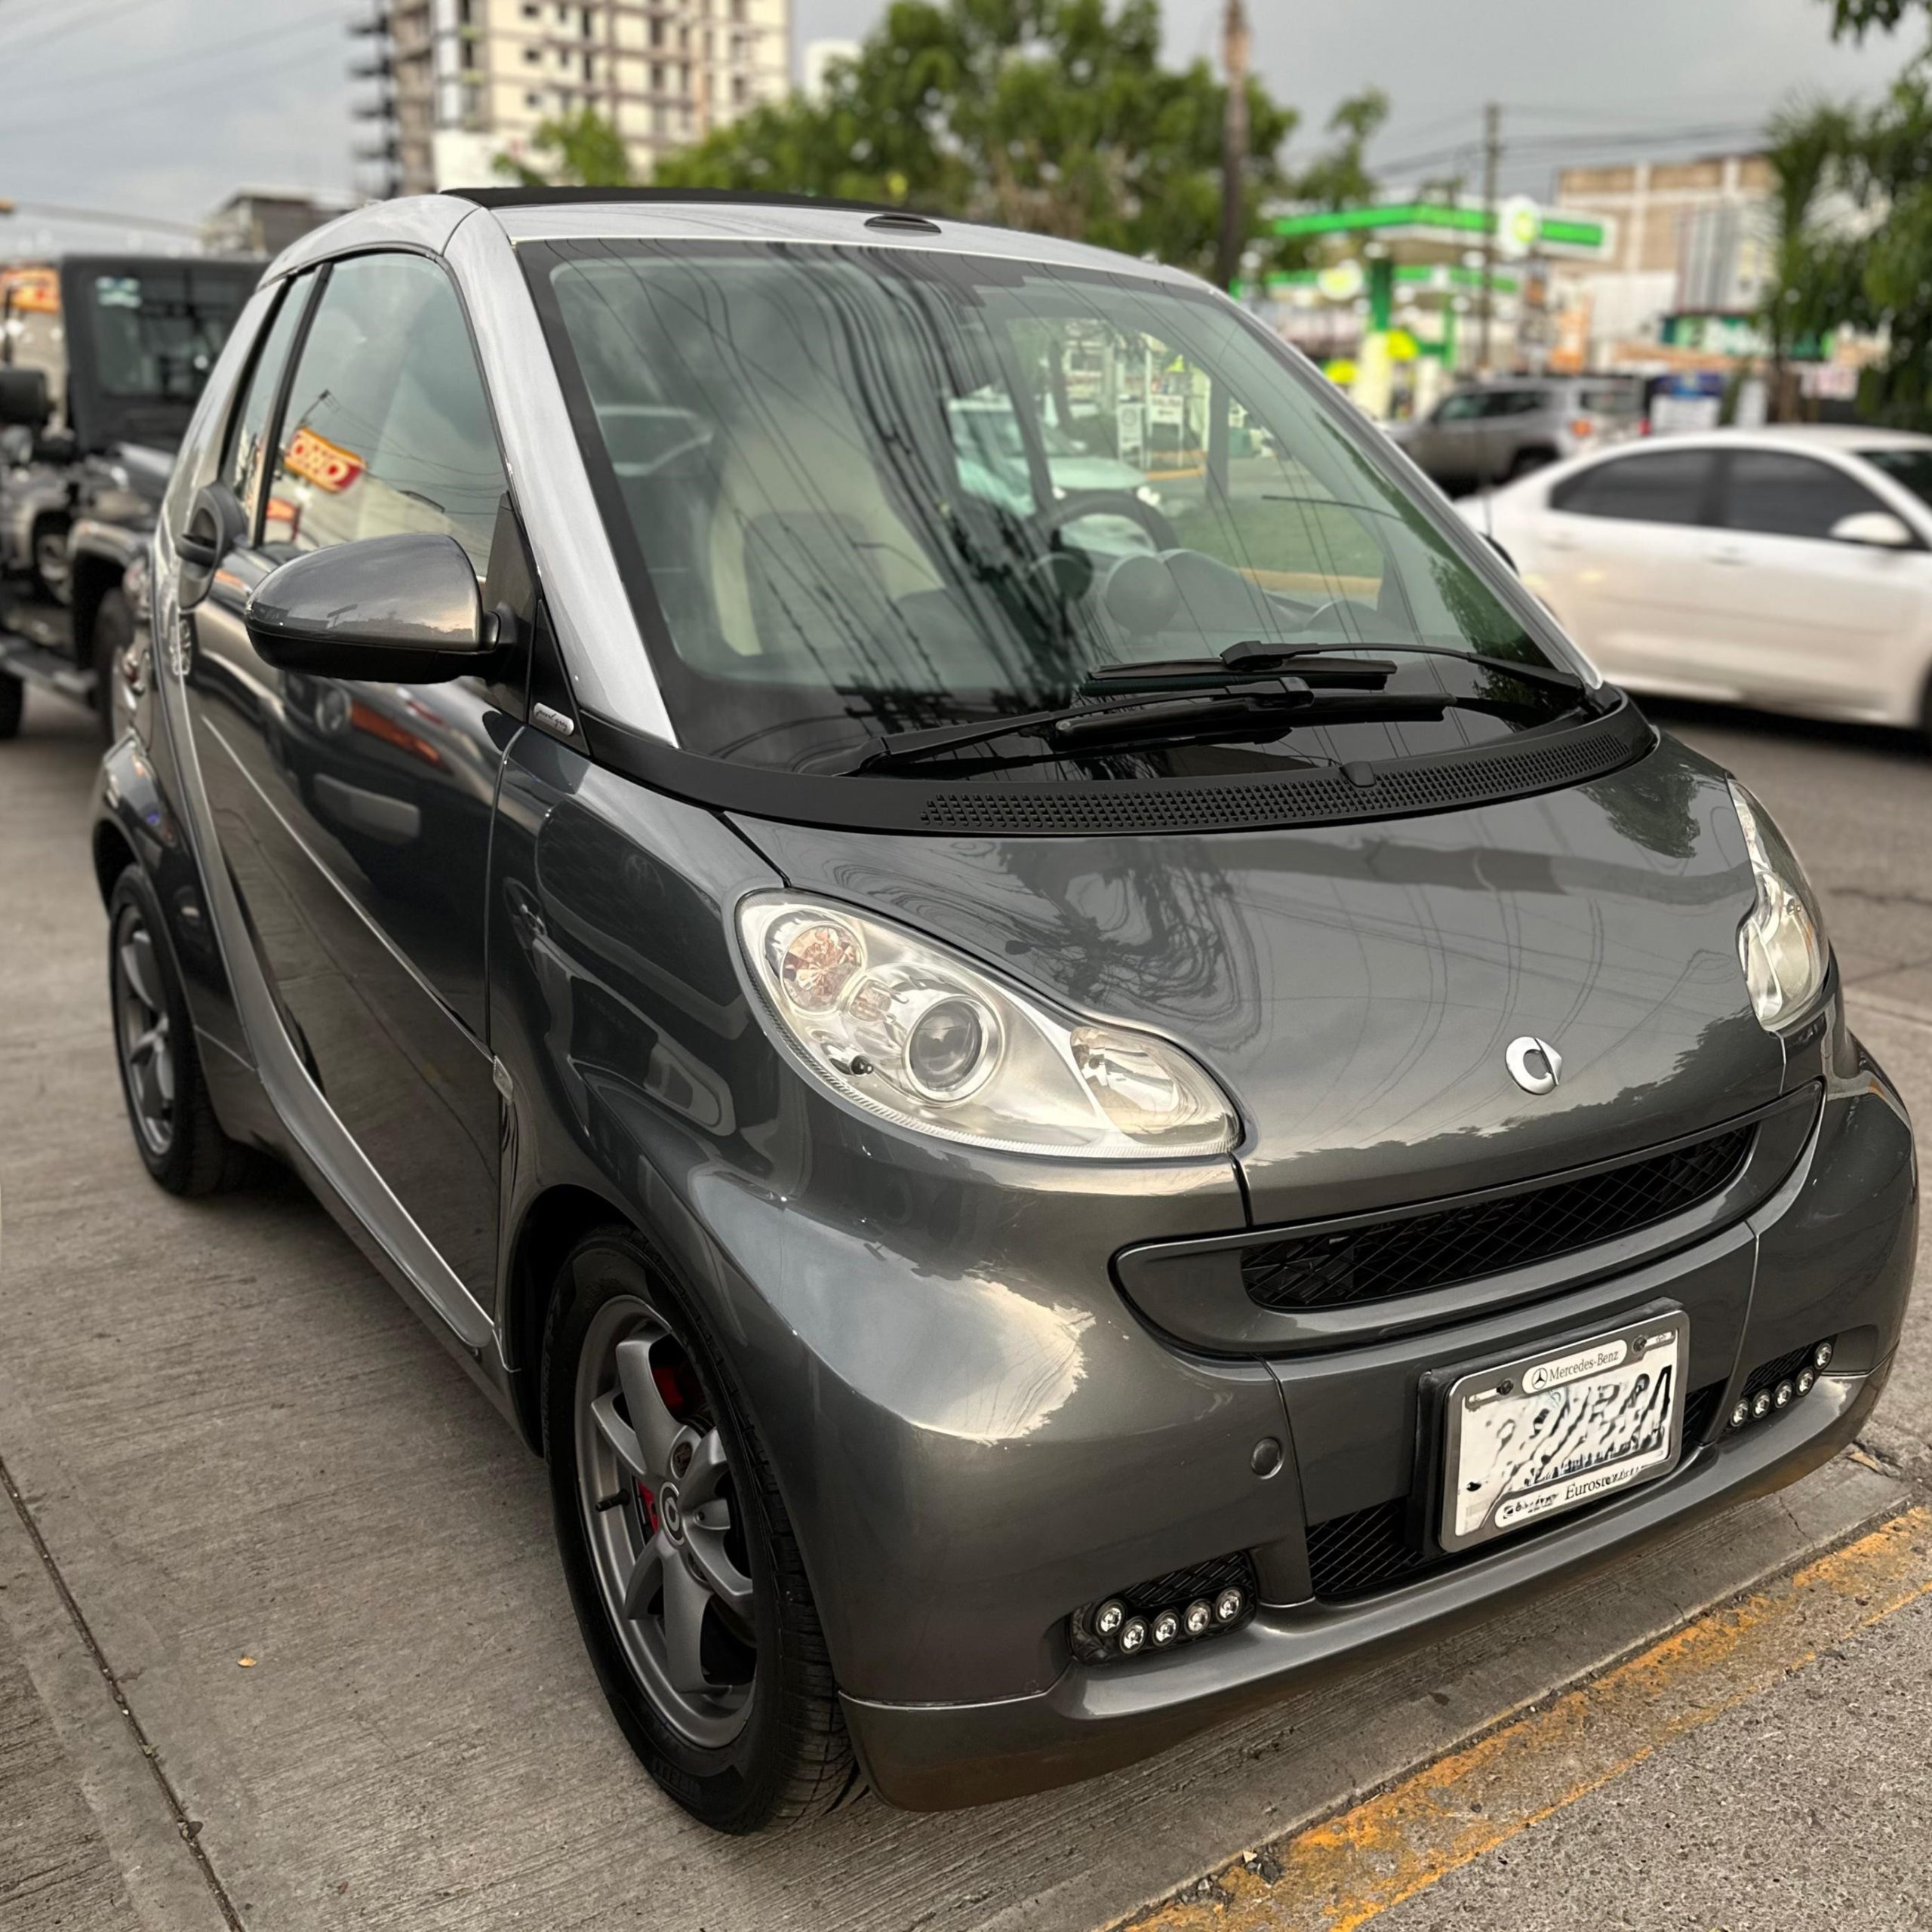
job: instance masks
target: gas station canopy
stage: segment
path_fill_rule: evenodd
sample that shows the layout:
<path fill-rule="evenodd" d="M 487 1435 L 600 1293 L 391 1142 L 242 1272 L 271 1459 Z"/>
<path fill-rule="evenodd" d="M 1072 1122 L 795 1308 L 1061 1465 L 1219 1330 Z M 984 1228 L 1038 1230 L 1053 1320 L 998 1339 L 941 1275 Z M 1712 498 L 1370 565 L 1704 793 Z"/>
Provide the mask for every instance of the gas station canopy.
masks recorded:
<path fill-rule="evenodd" d="M 1481 244 L 1493 231 L 1497 253 L 1510 260 L 1536 255 L 1599 262 L 1610 257 L 1614 238 L 1613 224 L 1602 217 L 1541 208 L 1527 197 L 1512 197 L 1491 208 L 1479 204 L 1411 201 L 1307 211 L 1276 217 L 1270 225 L 1277 237 L 1299 238 L 1358 236 L 1457 252 Z"/>

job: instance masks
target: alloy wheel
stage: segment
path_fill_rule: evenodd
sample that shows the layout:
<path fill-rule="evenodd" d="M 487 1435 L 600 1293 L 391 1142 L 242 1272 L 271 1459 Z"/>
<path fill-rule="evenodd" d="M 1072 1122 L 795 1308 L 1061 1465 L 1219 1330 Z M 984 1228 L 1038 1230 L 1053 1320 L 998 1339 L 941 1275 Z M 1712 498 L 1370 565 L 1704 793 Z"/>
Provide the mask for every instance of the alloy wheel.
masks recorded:
<path fill-rule="evenodd" d="M 691 1359 L 662 1315 L 640 1298 L 621 1295 L 599 1308 L 585 1337 L 577 1377 L 575 1429 L 580 1508 L 605 1611 L 632 1669 L 663 1719 L 692 1744 L 715 1749 L 742 1731 L 751 1711 L 757 1660 L 753 1595 L 742 1506 L 714 1406 Z"/>
<path fill-rule="evenodd" d="M 153 936 L 138 911 L 129 907 L 123 911 L 114 951 L 114 1001 L 118 1046 L 135 1122 L 150 1152 L 158 1156 L 167 1155 L 174 1138 L 177 1079 L 174 1048 L 161 967 Z"/>

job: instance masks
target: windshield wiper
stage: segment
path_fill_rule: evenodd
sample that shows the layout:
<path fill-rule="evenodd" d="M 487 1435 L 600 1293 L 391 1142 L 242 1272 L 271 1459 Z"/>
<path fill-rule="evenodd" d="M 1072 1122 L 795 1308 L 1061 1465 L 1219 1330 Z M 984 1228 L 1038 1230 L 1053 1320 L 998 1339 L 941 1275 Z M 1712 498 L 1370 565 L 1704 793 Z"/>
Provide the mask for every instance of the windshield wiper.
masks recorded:
<path fill-rule="evenodd" d="M 1373 658 L 1320 666 L 1304 660 L 1364 649 L 1451 658 L 1581 692 L 1583 681 L 1566 671 L 1447 647 L 1341 641 L 1295 645 L 1243 642 L 1214 657 L 1098 666 L 1078 687 L 1082 695 L 1100 701 L 883 734 L 847 757 L 818 768 L 826 775 L 851 775 L 918 764 L 934 755 L 988 743 L 1008 735 L 1029 735 L 1066 746 L 1146 736 L 1179 728 L 1191 736 L 1227 723 L 1243 728 L 1279 719 L 1283 732 L 1302 722 L 1423 721 L 1438 718 L 1449 708 L 1481 708 L 1486 701 L 1448 693 L 1393 695 L 1381 691 L 1397 667 Z"/>
<path fill-rule="evenodd" d="M 1012 734 L 1047 737 L 1065 721 L 1122 712 L 1143 712 L 1153 707 L 1130 689 L 1109 703 L 1080 704 L 883 734 L 841 760 L 820 768 L 827 775 L 847 775 L 917 762 L 930 755 L 988 743 Z M 1306 701 L 1312 694 L 1301 679 L 1272 677 L 1261 681 L 1277 687 L 1282 694 L 1277 703 Z M 1244 688 L 1241 697 L 1257 703 L 1269 701 L 1264 692 Z"/>
<path fill-rule="evenodd" d="M 1365 651 L 1432 657 L 1484 666 L 1532 682 L 1551 684 L 1567 690 L 1588 690 L 1582 678 L 1559 667 L 1529 664 L 1498 655 L 1419 643 L 1340 639 L 1300 644 L 1275 644 L 1244 640 L 1214 657 L 1155 663 L 1124 663 L 1097 666 L 1080 688 L 1091 694 L 1185 689 L 1271 679 L 1291 670 L 1309 683 L 1338 681 L 1337 672 L 1380 673 L 1380 682 L 1393 674 L 1394 667 L 1368 658 L 1348 666 L 1303 667 L 1307 659 Z"/>
<path fill-rule="evenodd" d="M 1180 692 L 1168 697 L 1139 696 L 885 735 L 841 762 L 819 768 L 829 775 L 851 775 L 915 764 L 939 755 L 972 748 L 1009 735 L 1028 735 L 1045 741 L 1048 750 L 1002 756 L 999 763 L 1026 763 L 1112 744 L 1130 744 L 1174 738 L 1275 737 L 1306 724 L 1434 721 L 1451 707 L 1481 703 L 1447 694 L 1389 694 L 1376 691 L 1318 694 L 1298 677 L 1227 683 L 1219 691 Z"/>

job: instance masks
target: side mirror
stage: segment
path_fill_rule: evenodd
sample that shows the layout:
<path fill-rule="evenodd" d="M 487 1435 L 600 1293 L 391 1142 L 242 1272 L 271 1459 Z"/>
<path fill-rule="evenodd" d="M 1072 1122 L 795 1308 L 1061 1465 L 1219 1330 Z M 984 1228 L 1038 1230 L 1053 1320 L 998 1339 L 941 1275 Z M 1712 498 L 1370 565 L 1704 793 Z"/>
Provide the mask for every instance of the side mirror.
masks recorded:
<path fill-rule="evenodd" d="M 1896 549 L 1917 547 L 1918 539 L 1903 519 L 1889 511 L 1878 509 L 1849 514 L 1832 525 L 1829 534 L 1832 540 L 1869 546 Z"/>
<path fill-rule="evenodd" d="M 197 607 L 206 597 L 220 563 L 247 534 L 247 516 L 238 501 L 225 484 L 205 485 L 197 494 L 184 525 L 174 541 L 180 563 L 177 585 L 178 604 L 183 612 Z"/>
<path fill-rule="evenodd" d="M 39 368 L 10 365 L 0 368 L 0 424 L 22 426 L 37 433 L 50 420 L 51 410 L 45 373 Z"/>
<path fill-rule="evenodd" d="M 263 660 L 284 669 L 328 677 L 377 681 L 444 681 L 487 668 L 497 647 L 494 623 L 485 623 L 475 570 L 460 543 L 448 535 L 411 533 L 361 540 L 302 555 L 280 566 L 257 586 L 245 614 L 249 636 Z"/>

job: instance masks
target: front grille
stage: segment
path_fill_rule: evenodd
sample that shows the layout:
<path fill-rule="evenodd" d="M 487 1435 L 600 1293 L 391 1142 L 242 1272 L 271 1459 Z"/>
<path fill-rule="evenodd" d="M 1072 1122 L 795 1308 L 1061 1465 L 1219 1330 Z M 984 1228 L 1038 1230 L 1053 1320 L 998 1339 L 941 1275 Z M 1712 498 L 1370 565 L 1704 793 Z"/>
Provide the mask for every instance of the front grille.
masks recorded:
<path fill-rule="evenodd" d="M 1344 1601 L 1360 1598 L 1491 1554 L 1589 1513 L 1578 1509 L 1454 1554 L 1419 1547 L 1410 1534 L 1411 1498 L 1406 1495 L 1308 1527 L 1307 1547 L 1314 1594 L 1320 1600 Z M 1683 1440 L 1687 1454 L 1708 1435 L 1722 1398 L 1724 1386 L 1720 1381 L 1692 1391 L 1686 1398 Z"/>
<path fill-rule="evenodd" d="M 1242 1257 L 1243 1281 L 1250 1299 L 1265 1308 L 1288 1310 L 1334 1307 L 1380 1300 L 1493 1275 L 1585 1248 L 1663 1221 L 1717 1194 L 1734 1178 L 1749 1151 L 1754 1130 L 1747 1124 L 1668 1152 L 1499 1198 L 1340 1230 L 1276 1240 L 1247 1251 Z"/>

